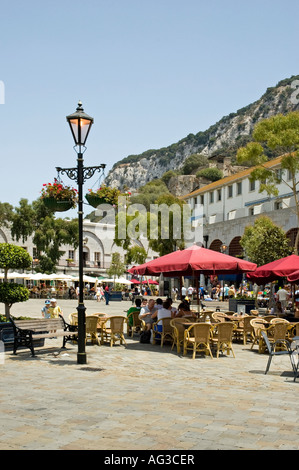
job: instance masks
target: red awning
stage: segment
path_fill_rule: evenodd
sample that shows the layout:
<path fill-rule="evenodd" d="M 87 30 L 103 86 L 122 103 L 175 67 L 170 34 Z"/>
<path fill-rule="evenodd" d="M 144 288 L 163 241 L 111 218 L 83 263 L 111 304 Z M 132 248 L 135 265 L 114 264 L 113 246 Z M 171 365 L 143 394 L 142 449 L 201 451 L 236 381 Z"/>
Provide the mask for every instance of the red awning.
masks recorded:
<path fill-rule="evenodd" d="M 299 271 L 299 256 L 295 255 L 290 255 L 290 256 L 271 262 L 257 268 L 255 272 L 247 274 L 247 276 L 251 281 L 262 284 L 273 281 L 280 277 L 289 277 L 297 271 Z"/>
<path fill-rule="evenodd" d="M 171 277 L 192 275 L 197 273 L 210 274 L 243 273 L 256 270 L 257 265 L 253 263 L 195 245 L 184 250 L 176 251 L 138 266 L 134 266 L 128 271 L 133 274 L 146 275 L 155 275 L 162 273 L 166 276 Z"/>

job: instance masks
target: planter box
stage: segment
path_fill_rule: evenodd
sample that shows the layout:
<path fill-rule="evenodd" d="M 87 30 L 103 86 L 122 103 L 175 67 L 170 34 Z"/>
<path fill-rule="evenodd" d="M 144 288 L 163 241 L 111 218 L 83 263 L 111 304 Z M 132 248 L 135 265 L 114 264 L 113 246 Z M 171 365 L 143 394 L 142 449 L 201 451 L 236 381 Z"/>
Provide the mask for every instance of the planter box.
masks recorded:
<path fill-rule="evenodd" d="M 113 291 L 115 292 L 111 292 L 109 299 L 109 301 L 122 301 L 122 292 L 120 291 Z"/>
<path fill-rule="evenodd" d="M 13 349 L 14 339 L 14 333 L 12 325 L 10 322 L 0 322 L 0 339 L 4 344 L 5 350 L 11 350 Z M 34 345 L 35 347 L 39 347 L 44 346 L 44 338 L 34 341 Z M 22 347 L 19 349 L 23 349 Z"/>
<path fill-rule="evenodd" d="M 230 298 L 229 301 L 229 309 L 230 311 L 239 312 L 240 314 L 241 310 L 244 313 L 250 314 L 250 310 L 254 310 L 255 308 L 255 300 L 253 299 L 244 300 L 246 299 L 240 299 Z"/>

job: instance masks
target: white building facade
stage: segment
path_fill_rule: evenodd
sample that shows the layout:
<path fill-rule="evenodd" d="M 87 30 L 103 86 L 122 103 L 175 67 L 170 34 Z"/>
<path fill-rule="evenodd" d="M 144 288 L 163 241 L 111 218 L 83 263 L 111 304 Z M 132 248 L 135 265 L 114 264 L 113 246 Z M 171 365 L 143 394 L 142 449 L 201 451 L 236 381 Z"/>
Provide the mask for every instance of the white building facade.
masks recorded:
<path fill-rule="evenodd" d="M 84 273 L 96 276 L 102 275 L 106 275 L 106 270 L 110 267 L 112 255 L 112 253 L 117 252 L 121 255 L 122 262 L 124 262 L 125 251 L 114 243 L 115 229 L 115 225 L 91 222 L 89 219 L 84 219 L 83 226 L 83 255 Z M 57 266 L 57 273 L 74 275 L 78 275 L 79 265 L 79 250 L 69 245 L 63 245 L 60 250 L 64 252 Z M 31 237 L 28 238 L 24 243 L 13 240 L 9 229 L 1 227 L 0 232 L 0 243 L 10 243 L 24 247 L 33 259 L 32 271 L 38 264 L 37 253 Z M 132 240 L 132 244 L 145 248 L 148 254 L 146 261 L 149 261 L 158 255 L 148 248 L 148 243 L 147 239 L 140 237 L 140 240 Z"/>
<path fill-rule="evenodd" d="M 194 230 L 197 235 L 196 241 L 202 242 L 204 246 L 219 251 L 223 243 L 228 247 L 227 253 L 234 256 L 243 254 L 239 242 L 247 225 L 253 225 L 256 218 L 261 215 L 265 215 L 272 219 L 274 223 L 282 227 L 290 238 L 293 245 L 298 228 L 295 200 L 293 192 L 287 183 L 291 181 L 292 175 L 288 173 L 284 174 L 283 179 L 277 186 L 278 197 L 268 196 L 266 192 L 260 193 L 260 182 L 251 182 L 249 178 L 252 169 L 247 169 L 209 184 L 182 197 L 190 205 L 192 212 L 192 222 Z M 266 163 L 265 166 L 277 172 L 278 178 L 281 173 L 281 156 Z"/>

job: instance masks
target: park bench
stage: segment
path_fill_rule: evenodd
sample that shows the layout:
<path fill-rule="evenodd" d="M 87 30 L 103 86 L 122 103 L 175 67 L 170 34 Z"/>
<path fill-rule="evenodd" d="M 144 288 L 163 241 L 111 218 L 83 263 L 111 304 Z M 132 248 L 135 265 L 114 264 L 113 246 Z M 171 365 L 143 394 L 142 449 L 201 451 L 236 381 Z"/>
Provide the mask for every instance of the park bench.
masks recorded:
<path fill-rule="evenodd" d="M 51 319 L 41 319 L 19 320 L 14 320 L 11 316 L 10 319 L 14 332 L 14 344 L 13 351 L 15 355 L 17 350 L 20 346 L 27 347 L 31 350 L 32 356 L 35 356 L 34 345 L 34 341 L 47 338 L 63 337 L 63 343 L 62 348 L 64 348 L 67 341 L 77 340 L 78 330 L 78 326 L 66 323 L 63 317 L 59 315 L 59 318 Z"/>

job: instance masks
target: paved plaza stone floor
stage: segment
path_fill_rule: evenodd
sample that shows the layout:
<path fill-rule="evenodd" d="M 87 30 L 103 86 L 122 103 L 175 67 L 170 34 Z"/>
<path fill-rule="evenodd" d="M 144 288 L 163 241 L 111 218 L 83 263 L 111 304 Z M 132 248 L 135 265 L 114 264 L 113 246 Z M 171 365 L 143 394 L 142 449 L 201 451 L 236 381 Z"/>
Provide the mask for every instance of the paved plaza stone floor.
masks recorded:
<path fill-rule="evenodd" d="M 250 350 L 250 345 L 234 344 L 235 358 L 231 355 L 212 359 L 199 356 L 192 360 L 191 353 L 184 357 L 167 345 L 162 348 L 158 345 L 141 344 L 137 336 L 127 340 L 127 346 L 86 345 L 87 365 L 77 365 L 77 346 L 69 343 L 66 350 L 59 350 L 63 339 L 47 339 L 44 347 L 37 350 L 37 358 L 31 358 L 29 350 L 20 350 L 15 356 L 7 350 L 1 363 L 0 412 L 0 450 L 149 450 L 158 451 L 177 450 L 190 452 L 200 450 L 299 450 L 299 379 L 294 384 L 288 357 L 274 357 L 269 374 L 264 374 L 267 361 L 267 355 L 257 353 L 257 348 Z M 89 299 L 85 303 L 88 313 L 104 312 L 110 314 L 124 314 L 124 310 L 131 306 L 131 302 L 110 302 L 109 306 Z M 32 299 L 22 304 L 15 304 L 12 308 L 12 314 L 39 317 L 44 300 Z M 63 300 L 59 302 L 67 319 L 70 312 L 76 311 L 77 301 Z"/>

